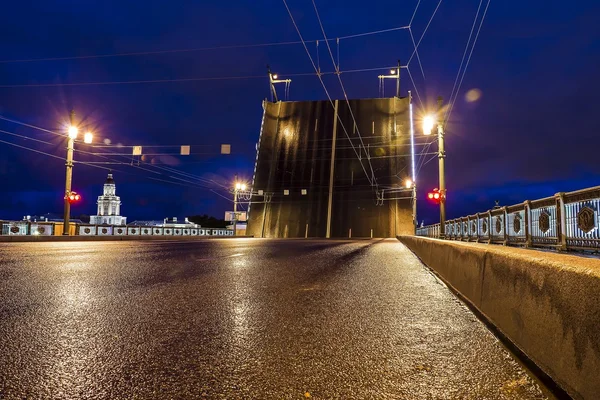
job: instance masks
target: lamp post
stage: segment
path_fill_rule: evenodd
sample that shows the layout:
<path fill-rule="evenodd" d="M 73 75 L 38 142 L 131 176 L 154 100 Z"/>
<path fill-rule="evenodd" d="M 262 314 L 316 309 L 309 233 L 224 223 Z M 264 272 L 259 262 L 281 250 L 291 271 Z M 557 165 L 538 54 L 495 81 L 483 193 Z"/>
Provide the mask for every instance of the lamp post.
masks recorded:
<path fill-rule="evenodd" d="M 236 182 L 234 186 L 234 200 L 233 221 L 233 233 L 235 237 L 237 234 L 237 222 L 238 218 L 237 211 L 238 193 L 241 189 L 241 191 L 245 191 L 246 189 L 246 183 Z"/>
<path fill-rule="evenodd" d="M 78 135 L 79 129 L 74 124 L 74 119 L 75 113 L 72 109 L 70 113 L 70 124 L 68 128 L 67 137 L 66 169 L 64 204 L 64 213 L 63 218 L 64 222 L 63 229 L 63 235 L 68 236 L 70 233 L 70 209 L 71 203 L 70 199 L 72 183 L 73 155 L 75 141 Z M 92 143 L 93 135 L 90 131 L 84 134 L 84 142 L 88 144 Z"/>
<path fill-rule="evenodd" d="M 405 188 L 407 189 L 411 189 L 412 193 L 411 194 L 412 205 L 413 223 L 413 227 L 415 230 L 415 234 L 416 232 L 417 223 L 416 218 L 416 184 L 412 179 L 408 178 L 407 178 L 404 183 Z"/>
<path fill-rule="evenodd" d="M 445 230 L 446 210 L 445 206 L 446 196 L 445 173 L 445 156 L 446 158 L 444 142 L 444 123 L 440 117 L 441 115 L 443 101 L 441 95 L 437 100 L 437 104 L 438 108 L 436 116 L 426 116 L 423 120 L 423 130 L 425 135 L 430 135 L 435 125 L 437 124 L 438 141 L 438 156 L 439 178 L 439 189 L 440 197 L 439 201 L 440 209 L 440 223 L 439 238 L 444 239 L 445 237 Z"/>
<path fill-rule="evenodd" d="M 379 75 L 378 77 L 380 80 L 381 83 L 384 79 L 395 79 L 396 81 L 396 92 L 395 96 L 399 98 L 400 98 L 400 80 L 401 64 L 399 59 L 397 68 L 394 68 L 390 70 L 390 75 Z"/>

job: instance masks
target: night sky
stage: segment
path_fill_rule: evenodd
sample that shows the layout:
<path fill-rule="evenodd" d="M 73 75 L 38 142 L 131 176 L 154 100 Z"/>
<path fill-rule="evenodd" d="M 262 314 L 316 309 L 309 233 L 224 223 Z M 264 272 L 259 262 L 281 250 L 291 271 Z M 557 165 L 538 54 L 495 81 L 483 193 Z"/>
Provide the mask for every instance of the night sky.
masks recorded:
<path fill-rule="evenodd" d="M 82 130 L 93 129 L 98 145 L 109 139 L 112 145 L 192 145 L 192 157 L 157 155 L 144 160 L 216 181 L 207 185 L 221 195 L 236 175 L 251 180 L 262 113 L 261 101 L 269 95 L 265 64 L 282 76 L 314 72 L 301 44 L 123 56 L 11 62 L 4 61 L 87 56 L 294 41 L 299 39 L 282 1 L 174 2 L 148 0 L 144 2 L 89 1 L 79 2 L 56 1 L 5 2 L 0 30 L 0 116 L 53 131 L 62 131 L 72 107 Z M 447 128 L 447 166 L 448 214 L 450 218 L 490 209 L 498 199 L 503 206 L 599 184 L 597 110 L 600 105 L 600 3 L 596 0 L 582 0 L 571 3 L 555 0 L 496 0 L 491 3 Z M 206 188 L 169 178 L 175 174 L 140 163 L 140 167 L 97 164 L 112 169 L 128 221 L 208 213 L 219 217 L 232 203 Z M 444 0 L 419 47 L 425 80 L 414 57 L 409 66 L 425 108 L 433 108 L 438 94 L 448 101 L 480 0 Z M 52 212 L 61 213 L 65 161 L 0 143 L 0 219 Z M 331 38 L 408 25 L 418 1 L 383 1 L 321 0 L 316 2 L 327 34 Z M 340 41 L 340 70 L 386 67 L 408 60 L 413 50 L 408 29 Z M 0 140 L 64 157 L 65 138 L 0 119 L 0 129 L 51 143 L 34 142 L 0 132 Z M 84 202 L 72 209 L 72 215 L 95 214 L 96 202 L 108 170 L 76 164 L 73 189 L 84 195 Z M 341 74 L 349 98 L 378 97 L 378 71 Z M 287 0 L 305 40 L 323 39 L 311 1 Z M 437 210 L 424 199 L 426 191 L 437 186 L 437 164 L 434 160 L 421 169 L 417 179 L 420 190 L 419 219 L 435 223 Z M 290 100 L 326 99 L 325 93 L 314 76 L 292 76 Z M 439 0 L 422 0 L 411 27 L 418 42 Z M 77 143 L 75 148 L 91 152 L 128 153 L 131 147 L 96 148 Z M 334 69 L 323 42 L 319 46 L 320 67 L 326 72 Z M 343 98 L 337 79 L 329 74 L 324 80 L 334 98 Z M 174 81 L 175 79 L 262 76 L 258 78 L 219 80 Z M 108 161 L 97 156 L 75 152 L 76 161 Z M 414 87 L 403 69 L 402 96 Z M 232 144 L 232 155 L 219 155 L 220 143 Z M 482 95 L 477 101 L 467 101 L 466 92 L 475 89 Z M 178 152 L 176 147 L 151 148 L 161 154 Z M 62 85 L 87 82 L 121 82 L 103 85 Z M 113 155 L 108 157 L 129 164 L 132 158 Z M 173 80 L 169 82 L 127 84 L 123 82 Z M 393 82 L 388 82 L 386 96 L 393 93 Z M 316 58 L 316 43 L 307 44 Z M 181 183 L 175 186 L 149 177 Z"/>

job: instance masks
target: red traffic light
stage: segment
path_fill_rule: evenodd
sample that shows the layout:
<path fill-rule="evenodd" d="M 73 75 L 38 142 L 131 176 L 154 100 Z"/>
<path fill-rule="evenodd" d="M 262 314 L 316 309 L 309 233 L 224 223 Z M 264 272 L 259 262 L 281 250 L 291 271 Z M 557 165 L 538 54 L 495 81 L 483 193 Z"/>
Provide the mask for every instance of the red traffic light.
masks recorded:
<path fill-rule="evenodd" d="M 81 200 L 81 195 L 80 195 L 75 192 L 70 192 L 65 198 L 69 203 L 73 203 L 77 202 Z"/>
<path fill-rule="evenodd" d="M 437 204 L 438 204 L 446 197 L 441 194 L 439 190 L 439 189 L 436 188 L 432 191 L 434 192 L 429 192 L 427 196 L 429 200 L 431 200 Z"/>

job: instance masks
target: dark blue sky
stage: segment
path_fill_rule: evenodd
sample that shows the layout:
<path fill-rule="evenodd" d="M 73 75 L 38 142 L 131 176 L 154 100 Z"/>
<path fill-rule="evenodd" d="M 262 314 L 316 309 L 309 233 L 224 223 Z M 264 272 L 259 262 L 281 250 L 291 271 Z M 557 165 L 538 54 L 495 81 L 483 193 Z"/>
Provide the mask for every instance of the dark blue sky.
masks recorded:
<path fill-rule="evenodd" d="M 575 6 L 554 0 L 492 1 L 455 106 L 447 133 L 448 217 L 489 209 L 496 200 L 507 204 L 599 184 L 598 151 L 600 141 L 595 124 L 600 88 L 600 27 L 600 3 L 581 0 Z M 289 45 L 148 55 L 28 62 L 0 63 L 0 116 L 58 131 L 74 107 L 79 122 L 97 132 L 97 139 L 130 145 L 163 145 L 192 144 L 192 152 L 207 153 L 188 158 L 154 157 L 183 171 L 228 184 L 235 174 L 251 179 L 262 111 L 261 100 L 269 95 L 267 79 L 251 79 L 81 86 L 5 87 L 15 85 L 129 81 L 264 75 L 266 63 L 282 76 L 313 71 L 302 45 Z M 83 2 L 53 1 L 9 2 L 4 7 L 0 28 L 1 60 L 10 60 L 152 51 L 273 42 L 299 40 L 282 1 L 162 2 L 149 0 L 144 2 L 89 1 Z M 422 78 L 416 58 L 409 67 L 425 105 L 434 106 L 437 94 L 449 98 L 479 0 L 444 0 L 419 48 L 426 79 Z M 19 218 L 26 214 L 60 212 L 64 172 L 63 161 L 0 143 L 1 218 Z M 123 165 L 114 166 L 118 194 L 122 196 L 122 211 L 130 220 L 207 213 L 220 216 L 230 203 L 202 187 L 168 185 L 148 178 L 173 180 L 168 173 L 161 175 Z M 417 2 L 328 0 L 317 2 L 327 34 L 332 38 L 405 25 L 409 22 Z M 343 40 L 340 49 L 341 70 L 388 66 L 409 58 L 413 48 L 407 30 Z M 73 215 L 95 214 L 95 201 L 107 171 L 77 164 L 74 173 L 74 188 L 84 195 L 85 202 L 73 209 Z M 58 136 L 0 120 L 0 129 L 53 143 L 49 146 L 0 133 L 0 139 L 62 156 L 65 142 Z M 342 75 L 350 98 L 378 97 L 378 71 Z M 322 38 L 310 0 L 288 0 L 305 40 Z M 315 76 L 292 77 L 291 100 L 322 99 L 326 96 Z M 422 0 L 411 28 L 418 41 L 439 0 Z M 425 164 L 418 177 L 420 189 L 437 187 L 437 163 Z M 435 221 L 437 211 L 423 200 L 419 206 L 421 220 Z M 328 75 L 325 81 L 334 97 L 341 97 L 338 82 Z M 482 97 L 471 104 L 464 99 L 467 90 L 480 89 Z M 331 71 L 331 63 L 321 42 L 321 69 Z M 218 155 L 219 143 L 232 143 L 232 156 Z M 75 153 L 79 161 L 106 161 L 91 155 Z M 402 76 L 402 91 L 413 89 L 405 69 Z M 121 149 L 95 149 L 79 145 L 80 150 L 125 152 Z M 316 55 L 314 43 L 309 48 Z"/>

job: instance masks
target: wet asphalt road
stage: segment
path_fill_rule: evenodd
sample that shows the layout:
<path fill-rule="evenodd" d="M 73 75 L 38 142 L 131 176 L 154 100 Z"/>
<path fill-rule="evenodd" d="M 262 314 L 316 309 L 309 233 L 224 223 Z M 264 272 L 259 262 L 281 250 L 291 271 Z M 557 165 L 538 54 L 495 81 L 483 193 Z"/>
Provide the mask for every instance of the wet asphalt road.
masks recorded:
<path fill-rule="evenodd" d="M 539 387 L 485 327 L 448 289 L 436 280 L 404 246 L 396 241 L 339 241 L 230 239 L 205 241 L 26 243 L 0 244 L 0 399 L 184 399 L 188 398 L 279 399 L 355 399 L 545 399 Z"/>

